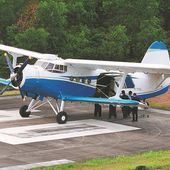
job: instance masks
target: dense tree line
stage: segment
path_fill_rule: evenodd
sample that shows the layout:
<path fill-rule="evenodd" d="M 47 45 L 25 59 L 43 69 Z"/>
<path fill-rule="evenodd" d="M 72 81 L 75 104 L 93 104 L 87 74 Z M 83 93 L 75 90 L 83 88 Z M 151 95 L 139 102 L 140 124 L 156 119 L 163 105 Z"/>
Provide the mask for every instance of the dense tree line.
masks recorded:
<path fill-rule="evenodd" d="M 170 24 L 169 20 L 170 12 L 170 0 L 26 0 L 0 0 L 0 43 L 36 51 L 47 53 L 55 53 L 64 58 L 79 58 L 105 60 L 132 61 L 136 61 L 140 62 L 149 44 L 156 40 L 164 40 L 170 47 Z M 1 67 L 3 62 L 1 57 L 0 61 Z"/>

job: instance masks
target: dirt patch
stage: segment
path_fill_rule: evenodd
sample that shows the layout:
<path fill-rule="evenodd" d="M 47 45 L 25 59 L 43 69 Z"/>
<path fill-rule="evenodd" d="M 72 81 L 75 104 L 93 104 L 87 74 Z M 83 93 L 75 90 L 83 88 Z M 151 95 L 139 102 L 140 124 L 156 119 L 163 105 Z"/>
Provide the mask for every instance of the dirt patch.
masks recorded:
<path fill-rule="evenodd" d="M 170 89 L 169 91 L 162 95 L 155 97 L 151 99 L 149 99 L 149 102 L 161 104 L 168 105 L 170 106 Z"/>

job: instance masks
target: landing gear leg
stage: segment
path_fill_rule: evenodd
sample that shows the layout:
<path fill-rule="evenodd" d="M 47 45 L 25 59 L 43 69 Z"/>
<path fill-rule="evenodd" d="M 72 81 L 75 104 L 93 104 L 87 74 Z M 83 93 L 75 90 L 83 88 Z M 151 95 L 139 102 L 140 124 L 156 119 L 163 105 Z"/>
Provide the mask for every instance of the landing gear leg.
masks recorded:
<path fill-rule="evenodd" d="M 27 106 L 28 105 L 24 105 L 20 108 L 19 112 L 22 118 L 23 117 L 24 118 L 25 117 L 29 117 L 31 113 L 31 109 L 30 108 L 34 105 L 35 101 L 35 99 L 32 99 L 29 105 Z"/>
<path fill-rule="evenodd" d="M 57 110 L 55 109 L 51 102 L 47 100 L 49 104 L 53 110 L 56 115 L 56 119 L 59 124 L 65 124 L 67 122 L 68 118 L 68 117 L 67 113 L 63 111 L 64 107 L 64 102 L 62 99 L 61 104 L 59 109 L 58 104 L 57 105 Z"/>
<path fill-rule="evenodd" d="M 27 105 L 29 106 L 25 105 L 21 107 L 19 112 L 22 118 L 23 117 L 30 117 L 28 116 L 32 113 L 30 112 L 37 111 L 35 110 L 42 106 L 48 103 L 50 105 L 56 116 L 56 119 L 59 124 L 63 124 L 67 122 L 68 118 L 68 117 L 67 113 L 63 111 L 64 107 L 64 100 L 61 101 L 60 109 L 58 106 L 58 103 L 56 103 L 56 108 L 52 105 L 51 101 L 54 99 L 51 98 L 45 98 L 47 99 L 43 101 L 39 100 L 36 101 L 36 99 L 32 99 L 29 105 Z"/>
<path fill-rule="evenodd" d="M 68 117 L 67 113 L 63 111 L 64 107 L 64 101 L 63 100 L 61 101 L 60 110 L 57 115 L 57 122 L 60 124 L 65 124 L 67 122 L 68 118 Z"/>

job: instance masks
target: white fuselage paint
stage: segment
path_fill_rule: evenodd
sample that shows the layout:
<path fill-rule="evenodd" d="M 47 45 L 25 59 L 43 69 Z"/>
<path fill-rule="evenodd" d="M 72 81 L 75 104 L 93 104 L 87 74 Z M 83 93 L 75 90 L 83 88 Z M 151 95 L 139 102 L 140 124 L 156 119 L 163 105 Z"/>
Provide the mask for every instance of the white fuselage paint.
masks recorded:
<path fill-rule="evenodd" d="M 89 77 L 94 76 L 96 77 L 102 73 L 106 73 L 107 71 L 103 69 L 92 69 L 86 68 L 88 69 L 73 66 L 69 65 L 67 67 L 67 72 L 63 73 L 53 73 L 46 70 L 39 65 L 35 64 L 36 65 L 27 65 L 23 72 L 23 79 L 21 85 L 22 87 L 24 84 L 26 79 L 36 78 L 38 82 L 38 78 L 39 79 L 64 80 L 70 82 L 70 77 Z M 164 75 L 160 74 L 151 74 L 139 72 L 135 72 L 137 73 L 129 73 L 129 74 L 132 78 L 134 84 L 134 88 L 128 88 L 128 89 L 124 87 L 125 91 L 129 91 L 130 90 L 138 94 L 141 94 L 153 92 L 166 86 L 169 81 L 164 81 L 165 79 Z M 39 61 L 51 63 L 56 64 L 61 64 L 65 65 L 64 60 L 58 60 L 39 60 Z M 84 85 L 94 88 L 96 88 L 96 79 L 93 79 L 89 84 L 87 83 Z M 119 71 L 111 70 L 108 72 L 113 72 L 113 76 L 115 72 L 115 74 L 120 73 L 120 77 L 117 77 L 116 80 L 119 84 L 121 80 L 121 74 Z M 81 80 L 76 81 L 75 79 L 72 83 L 82 84 Z M 116 85 L 115 87 L 115 91 L 116 91 L 118 87 Z"/>

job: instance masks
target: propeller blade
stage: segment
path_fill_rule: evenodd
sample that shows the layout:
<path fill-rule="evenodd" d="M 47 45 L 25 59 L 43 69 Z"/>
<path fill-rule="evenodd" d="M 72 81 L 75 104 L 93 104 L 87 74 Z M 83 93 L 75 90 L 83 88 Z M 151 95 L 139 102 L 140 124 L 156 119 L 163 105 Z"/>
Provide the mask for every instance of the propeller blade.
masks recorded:
<path fill-rule="evenodd" d="M 22 65 L 17 72 L 18 73 L 22 72 L 27 65 L 29 61 L 31 58 L 30 56 L 27 60 L 26 58 L 26 60 Z"/>
<path fill-rule="evenodd" d="M 11 82 L 9 82 L 8 85 L 7 85 L 0 91 L 0 95 L 2 95 L 8 88 Z"/>
<path fill-rule="evenodd" d="M 6 61 L 11 73 L 14 73 L 14 70 L 11 62 L 7 54 L 7 52 L 5 55 Z"/>

